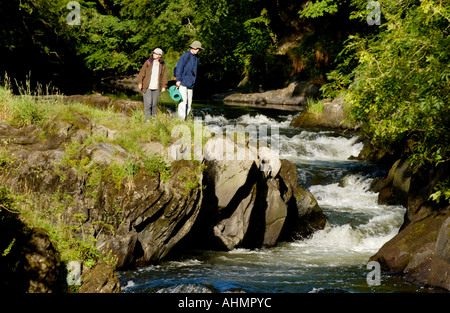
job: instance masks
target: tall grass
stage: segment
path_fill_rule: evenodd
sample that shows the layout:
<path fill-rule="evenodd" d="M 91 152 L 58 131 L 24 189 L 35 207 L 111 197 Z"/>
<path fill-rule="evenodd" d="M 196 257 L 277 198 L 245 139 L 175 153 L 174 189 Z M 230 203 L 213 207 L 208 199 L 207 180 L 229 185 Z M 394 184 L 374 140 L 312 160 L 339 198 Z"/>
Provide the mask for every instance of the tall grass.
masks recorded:
<path fill-rule="evenodd" d="M 307 98 L 307 103 L 306 108 L 307 112 L 310 112 L 320 114 L 323 112 L 324 105 L 322 101 L 320 100 L 315 100 L 311 98 Z"/>
<path fill-rule="evenodd" d="M 117 132 L 117 136 L 108 138 L 93 132 L 82 142 L 68 142 L 65 147 L 66 155 L 60 164 L 56 164 L 55 175 L 59 175 L 62 182 L 65 178 L 64 171 L 58 172 L 59 167 L 71 166 L 86 177 L 86 195 L 95 198 L 100 180 L 106 175 L 112 178 L 118 188 L 124 185 L 132 188 L 133 178 L 142 167 L 151 175 L 160 175 L 161 180 L 165 182 L 171 177 L 171 164 L 161 156 L 148 156 L 142 151 L 141 144 L 151 141 L 158 141 L 167 147 L 178 139 L 171 136 L 172 129 L 177 125 L 187 125 L 191 131 L 192 137 L 194 128 L 192 119 L 185 121 L 174 118 L 167 114 L 159 113 L 155 118 L 146 123 L 143 111 L 138 109 L 129 116 L 115 112 L 113 108 L 101 109 L 82 103 L 65 103 L 62 96 L 48 94 L 48 89 L 31 90 L 31 84 L 26 84 L 20 90 L 20 95 L 13 95 L 9 80 L 5 80 L 4 84 L 0 86 L 0 122 L 19 127 L 36 124 L 42 127 L 44 132 L 58 121 L 70 123 L 76 128 L 86 128 L 86 119 L 92 124 L 101 125 Z M 67 209 L 73 205 L 71 198 L 49 191 L 49 195 L 36 195 L 31 192 L 24 192 L 16 196 L 15 200 L 22 219 L 30 227 L 41 227 L 47 230 L 51 239 L 55 241 L 62 254 L 62 261 L 66 263 L 72 260 L 84 260 L 83 264 L 91 266 L 99 259 L 105 259 L 115 264 L 117 258 L 108 254 L 104 255 L 95 247 L 97 240 L 93 235 L 92 228 L 83 223 L 86 217 L 79 214 L 66 220 Z M 130 155 L 124 163 L 115 162 L 103 167 L 92 162 L 89 158 L 80 159 L 80 150 L 101 142 L 121 145 Z M 7 177 L 8 168 L 14 169 L 22 163 L 14 161 L 7 150 L 8 144 L 0 140 L 0 187 L 3 179 Z M 105 224 L 101 227 L 112 228 L 112 225 Z"/>
<path fill-rule="evenodd" d="M 12 95 L 10 89 L 6 87 L 2 86 L 0 86 L 0 121 L 8 121 L 11 115 L 9 103 L 11 99 Z"/>
<path fill-rule="evenodd" d="M 26 126 L 32 124 L 37 124 L 41 125 L 46 119 L 47 115 L 46 106 L 38 103 L 35 99 L 35 97 L 44 95 L 42 85 L 38 84 L 35 90 L 31 90 L 31 81 L 27 79 L 24 86 L 15 81 L 20 95 L 21 96 L 14 96 L 11 87 L 11 81 L 6 74 L 3 81 L 3 86 L 0 86 L 0 120 L 7 122 L 12 125 L 18 127 Z M 49 92 L 50 88 L 46 88 L 47 92 Z"/>
<path fill-rule="evenodd" d="M 116 139 L 108 139 L 112 143 L 120 144 L 126 150 L 131 153 L 139 153 L 141 143 L 151 141 L 159 141 L 166 147 L 178 139 L 171 136 L 172 129 L 177 125 L 182 124 L 189 126 L 193 135 L 193 125 L 192 120 L 183 121 L 172 117 L 170 115 L 160 112 L 155 119 L 151 119 L 147 124 L 142 110 L 135 110 L 130 117 L 123 114 L 114 112 L 114 108 L 102 109 L 82 103 L 65 103 L 63 97 L 60 95 L 47 94 L 48 88 L 44 90 L 40 87 L 34 91 L 30 89 L 30 83 L 25 83 L 25 85 L 19 88 L 20 92 L 18 96 L 13 95 L 10 86 L 10 81 L 5 79 L 4 85 L 0 86 L 0 121 L 4 122 L 16 127 L 21 127 L 34 124 L 44 127 L 50 122 L 57 120 L 74 124 L 80 124 L 80 117 L 87 119 L 96 124 L 102 125 L 110 129 L 117 131 L 119 134 Z"/>

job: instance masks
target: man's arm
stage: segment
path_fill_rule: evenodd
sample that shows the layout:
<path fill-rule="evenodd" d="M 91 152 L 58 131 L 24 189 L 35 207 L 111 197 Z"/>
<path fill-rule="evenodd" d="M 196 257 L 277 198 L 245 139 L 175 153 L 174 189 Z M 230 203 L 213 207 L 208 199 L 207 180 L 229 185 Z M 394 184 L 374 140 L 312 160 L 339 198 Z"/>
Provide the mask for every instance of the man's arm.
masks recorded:
<path fill-rule="evenodd" d="M 183 71 L 184 73 L 185 62 L 186 56 L 185 58 L 185 54 L 186 53 L 182 54 L 177 64 L 177 68 L 176 75 L 177 75 L 176 80 L 176 86 L 179 87 L 180 87 L 182 81 Z"/>

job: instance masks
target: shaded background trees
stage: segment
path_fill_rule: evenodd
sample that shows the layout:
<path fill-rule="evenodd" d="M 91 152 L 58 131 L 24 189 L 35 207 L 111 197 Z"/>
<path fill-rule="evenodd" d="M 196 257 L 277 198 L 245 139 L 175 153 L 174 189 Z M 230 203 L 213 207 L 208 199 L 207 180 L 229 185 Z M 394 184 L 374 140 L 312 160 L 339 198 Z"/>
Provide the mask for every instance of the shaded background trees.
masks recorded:
<path fill-rule="evenodd" d="M 368 29 L 366 24 L 347 19 L 353 8 L 348 0 L 343 2 L 336 12 L 311 15 L 298 13 L 308 4 L 312 7 L 311 1 L 275 0 L 110 0 L 91 1 L 80 0 L 80 25 L 69 26 L 66 19 L 71 10 L 67 8 L 68 0 L 11 0 L 0 3 L 1 14 L 0 52 L 4 60 L 1 64 L 0 71 L 20 80 L 31 72 L 32 81 L 51 82 L 66 93 L 87 92 L 98 88 L 100 79 L 130 75 L 136 72 L 155 47 L 160 47 L 166 52 L 165 57 L 171 68 L 192 40 L 200 40 L 206 48 L 202 54 L 200 90 L 223 91 L 240 86 L 249 91 L 281 87 L 294 77 L 321 84 L 326 82 L 326 72 L 334 68 L 334 60 L 348 34 Z"/>

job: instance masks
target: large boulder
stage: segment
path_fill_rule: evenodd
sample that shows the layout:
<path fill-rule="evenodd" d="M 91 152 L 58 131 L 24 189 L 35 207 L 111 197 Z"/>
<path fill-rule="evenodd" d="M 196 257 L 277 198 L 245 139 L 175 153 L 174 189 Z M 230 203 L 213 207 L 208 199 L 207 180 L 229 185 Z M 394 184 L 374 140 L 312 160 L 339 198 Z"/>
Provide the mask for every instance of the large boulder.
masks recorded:
<path fill-rule="evenodd" d="M 115 272 L 115 268 L 110 264 L 102 263 L 98 263 L 92 268 L 83 268 L 82 272 L 81 277 L 82 284 L 79 290 L 80 293 L 120 293 L 121 289 L 120 282 Z"/>
<path fill-rule="evenodd" d="M 243 160 L 227 159 L 217 154 L 217 150 L 227 155 L 222 149 L 216 149 L 221 145 L 232 148 L 235 152 L 235 145 L 229 138 L 221 137 L 214 137 L 206 143 L 204 153 L 207 157 L 204 162 L 207 167 L 204 177 L 205 193 L 203 208 L 195 227 L 192 242 L 198 241 L 209 249 L 220 249 L 231 250 L 239 247 L 250 248 L 270 247 L 282 240 L 291 240 L 304 237 L 325 226 L 325 217 L 312 196 L 306 191 L 297 186 L 298 177 L 295 165 L 286 160 L 280 160 L 274 152 L 265 146 L 252 152 L 253 146 L 247 146 L 245 155 L 254 157 Z M 305 197 L 311 201 L 304 201 Z"/>
<path fill-rule="evenodd" d="M 430 195 L 435 191 L 435 187 L 438 182 L 444 180 L 448 177 L 448 165 L 443 163 L 436 167 L 426 166 L 414 169 L 410 167 L 408 159 L 399 159 L 392 167 L 380 193 L 380 201 L 391 204 L 403 204 L 407 209 L 403 223 L 398 234 L 385 244 L 370 260 L 377 261 L 387 270 L 402 274 L 409 280 L 429 286 L 443 288 L 450 291 L 450 206 L 443 201 L 436 203 L 430 199 Z"/>
<path fill-rule="evenodd" d="M 221 246 L 227 247 L 225 249 L 231 250 L 237 246 L 241 245 L 247 233 L 249 227 L 251 214 L 255 204 L 256 198 L 256 184 L 252 186 L 252 187 L 248 195 L 241 200 L 236 208 L 229 217 L 226 217 L 219 221 L 217 223 L 213 228 L 213 235 L 220 240 Z"/>
<path fill-rule="evenodd" d="M 433 214 L 425 218 L 409 224 L 397 235 L 385 244 L 375 255 L 370 258 L 371 261 L 377 261 L 386 269 L 393 272 L 404 274 L 406 278 L 412 281 L 424 284 L 428 286 L 439 287 L 450 291 L 450 206 L 446 212 Z"/>
<path fill-rule="evenodd" d="M 100 108 L 113 108 L 117 112 L 121 112 L 126 114 L 131 115 L 133 111 L 139 109 L 143 110 L 143 101 L 137 101 L 125 99 L 120 99 L 114 100 L 111 98 L 98 93 L 90 95 L 74 95 L 64 96 L 64 101 L 71 102 L 75 102 L 84 103 L 88 105 Z"/>
<path fill-rule="evenodd" d="M 292 119 L 290 126 L 294 127 L 307 128 L 319 128 L 346 129 L 350 129 L 355 130 L 359 127 L 351 127 L 349 123 L 346 121 L 347 115 L 345 111 L 348 104 L 345 103 L 343 98 L 335 98 L 330 102 L 325 99 L 321 101 L 323 101 L 323 112 L 319 113 L 307 111 L 304 111 Z"/>
<path fill-rule="evenodd" d="M 142 170 L 138 173 L 133 181 L 133 189 L 123 188 L 117 190 L 112 182 L 105 180 L 101 183 L 98 201 L 91 214 L 93 224 L 99 221 L 117 226 L 116 230 L 101 237 L 98 246 L 100 250 L 108 251 L 117 256 L 118 260 L 117 268 L 124 268 L 160 262 L 180 240 L 189 232 L 199 213 L 202 201 L 202 189 L 197 185 L 192 188 L 187 183 L 201 182 L 202 174 L 198 173 L 195 163 L 184 160 L 179 160 L 172 163 L 172 174 L 167 182 L 163 182 L 158 175 L 148 176 Z M 120 204 L 120 212 L 115 212 L 113 208 Z"/>
<path fill-rule="evenodd" d="M 8 252 L 3 251 L 3 254 L 0 260 L 0 273 L 2 278 L 0 284 L 0 291 L 4 292 L 35 293 L 59 293 L 64 292 L 67 286 L 65 280 L 65 269 L 60 259 L 60 254 L 55 245 L 50 239 L 46 231 L 42 228 L 38 228 L 28 231 L 24 228 L 19 227 L 11 230 L 9 236 L 15 236 Z"/>

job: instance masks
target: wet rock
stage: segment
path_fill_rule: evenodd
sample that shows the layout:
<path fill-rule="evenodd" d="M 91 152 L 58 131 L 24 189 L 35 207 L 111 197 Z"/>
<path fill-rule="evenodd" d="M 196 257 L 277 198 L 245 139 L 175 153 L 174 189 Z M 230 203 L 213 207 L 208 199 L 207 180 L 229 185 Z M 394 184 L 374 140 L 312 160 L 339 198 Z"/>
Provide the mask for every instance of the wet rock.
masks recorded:
<path fill-rule="evenodd" d="M 319 94 L 319 88 L 304 81 L 292 82 L 285 88 L 258 93 L 229 93 L 222 95 L 224 96 L 218 95 L 214 96 L 215 99 L 221 99 L 226 102 L 234 102 L 258 104 L 296 105 L 297 106 L 307 105 L 307 98 L 317 98 Z"/>
<path fill-rule="evenodd" d="M 404 274 L 406 278 L 412 281 L 424 284 L 428 286 L 439 287 L 450 291 L 450 244 L 449 240 L 450 236 L 450 206 L 446 212 L 433 214 L 425 218 L 409 224 L 392 239 L 385 244 L 370 260 L 378 261 L 382 267 L 391 271 Z"/>
<path fill-rule="evenodd" d="M 429 286 L 443 288 L 450 291 L 450 245 L 449 241 L 450 235 L 449 225 L 450 221 L 450 206 L 443 201 L 436 203 L 429 199 L 437 183 L 448 176 L 448 165 L 441 163 L 438 167 L 425 166 L 414 170 L 410 168 L 408 159 L 400 159 L 392 167 L 381 194 L 388 194 L 387 200 L 402 204 L 407 208 L 403 224 L 398 234 L 385 244 L 370 260 L 378 261 L 387 270 L 403 274 L 409 280 Z"/>
<path fill-rule="evenodd" d="M 255 159 L 235 160 L 224 160 L 219 156 L 225 156 L 227 151 L 217 148 L 217 146 L 231 147 L 236 152 L 234 142 L 222 143 L 230 139 L 222 137 L 210 139 L 205 147 L 208 158 L 205 162 L 207 166 L 204 177 L 205 193 L 204 205 L 195 230 L 197 238 L 192 241 L 203 239 L 202 243 L 209 242 L 208 248 L 229 250 L 240 247 L 249 248 L 271 247 L 275 245 L 282 239 L 292 240 L 306 234 L 310 234 L 316 230 L 324 227 L 325 218 L 316 201 L 311 207 L 310 201 L 306 203 L 299 194 L 306 191 L 297 186 L 297 173 L 295 165 L 286 160 L 280 160 L 275 153 L 265 146 L 253 152 L 251 146 L 247 146 L 244 155 L 252 155 Z M 317 209 L 317 216 L 310 213 Z M 297 201 L 296 197 L 303 200 Z M 305 218 L 310 219 L 307 223 Z"/>
<path fill-rule="evenodd" d="M 81 279 L 82 283 L 79 292 L 82 293 L 121 293 L 121 288 L 120 283 L 115 271 L 114 267 L 110 264 L 102 263 L 98 263 L 91 269 L 86 268 L 84 267 L 82 272 Z"/>
<path fill-rule="evenodd" d="M 5 292 L 36 293 L 60 293 L 64 291 L 66 287 L 65 280 L 65 270 L 61 262 L 59 252 L 45 230 L 41 228 L 36 228 L 28 232 L 24 229 L 16 229 L 15 240 L 9 253 L 3 256 L 0 262 L 0 269 L 2 276 L 2 281 L 0 284 L 0 290 Z"/>
<path fill-rule="evenodd" d="M 384 180 L 383 184 L 379 189 L 379 194 L 378 201 L 380 204 L 397 205 L 402 205 L 407 207 L 408 203 L 408 199 L 410 183 L 411 179 L 411 171 L 408 165 L 409 159 L 402 160 L 398 159 L 391 168 L 388 174 L 388 177 Z"/>
<path fill-rule="evenodd" d="M 348 129 L 356 130 L 360 127 L 350 127 L 349 123 L 345 121 L 347 117 L 345 110 L 348 105 L 344 101 L 342 98 L 336 98 L 330 102 L 327 102 L 325 98 L 323 101 L 323 113 L 310 112 L 306 111 L 302 112 L 294 118 L 291 122 L 290 126 L 294 127 L 309 128 L 317 128 Z"/>
<path fill-rule="evenodd" d="M 434 251 L 434 256 L 431 261 L 429 266 L 429 270 L 421 273 L 422 277 L 415 277 L 415 279 L 429 285 L 436 286 L 450 291 L 450 217 L 444 221 L 441 227 L 436 241 L 436 245 Z"/>

